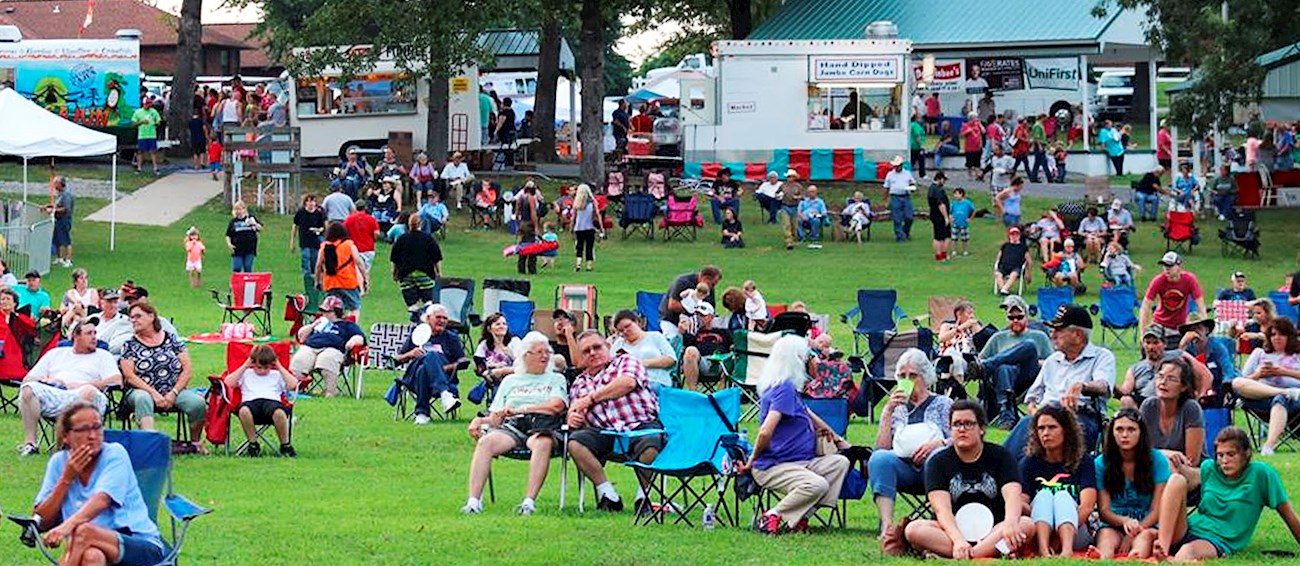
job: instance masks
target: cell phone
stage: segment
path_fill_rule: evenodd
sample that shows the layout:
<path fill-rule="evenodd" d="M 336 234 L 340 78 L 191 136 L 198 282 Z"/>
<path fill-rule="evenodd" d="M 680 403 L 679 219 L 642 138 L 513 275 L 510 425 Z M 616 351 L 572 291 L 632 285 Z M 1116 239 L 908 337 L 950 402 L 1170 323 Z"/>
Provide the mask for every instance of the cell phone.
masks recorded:
<path fill-rule="evenodd" d="M 895 389 L 904 393 L 905 395 L 910 396 L 913 392 L 915 388 L 915 382 L 909 379 L 904 380 L 900 380 L 897 384 Z"/>

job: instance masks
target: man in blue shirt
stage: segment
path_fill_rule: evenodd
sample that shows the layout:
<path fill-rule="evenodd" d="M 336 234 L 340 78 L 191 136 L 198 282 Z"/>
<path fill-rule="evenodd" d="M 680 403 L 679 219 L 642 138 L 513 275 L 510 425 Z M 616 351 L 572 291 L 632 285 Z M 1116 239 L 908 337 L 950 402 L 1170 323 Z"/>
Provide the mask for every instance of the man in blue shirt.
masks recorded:
<path fill-rule="evenodd" d="M 1253 289 L 1247 286 L 1246 273 L 1239 271 L 1235 271 L 1232 276 L 1232 287 L 1228 289 L 1220 289 L 1215 300 L 1250 301 L 1256 300 L 1256 295 Z"/>
<path fill-rule="evenodd" d="M 337 384 L 347 352 L 365 343 L 365 337 L 359 326 L 353 321 L 342 319 L 344 308 L 342 300 L 334 296 L 327 296 L 321 302 L 319 307 L 321 315 L 314 323 L 303 327 L 297 333 L 297 338 L 302 345 L 292 357 L 290 367 L 293 372 L 301 376 L 305 376 L 314 371 L 319 371 L 325 382 L 325 397 L 333 397 L 337 395 Z"/>
<path fill-rule="evenodd" d="M 468 360 L 458 334 L 448 327 L 450 319 L 447 307 L 434 302 L 425 309 L 423 323 L 415 325 L 415 329 L 427 324 L 431 332 L 427 341 L 421 344 L 414 343 L 414 329 L 401 348 L 401 353 L 394 358 L 399 365 L 409 362 L 402 380 L 403 386 L 414 393 L 416 401 L 414 421 L 416 425 L 425 425 L 430 422 L 431 400 L 435 395 L 439 398 L 444 414 L 449 414 L 461 405 L 458 395 L 458 382 L 455 371 L 468 366 Z"/>
<path fill-rule="evenodd" d="M 1234 363 L 1233 356 L 1223 344 L 1210 340 L 1210 334 L 1215 330 L 1215 322 L 1213 318 L 1205 317 L 1198 312 L 1189 316 L 1188 321 L 1178 328 L 1183 335 L 1179 343 L 1179 349 L 1191 355 L 1208 369 L 1209 376 L 1204 375 L 1204 371 L 1197 371 L 1197 391 L 1204 396 L 1208 390 L 1213 392 L 1210 402 L 1202 406 L 1222 407 L 1224 384 L 1229 384 L 1238 376 Z M 1193 364 L 1193 370 L 1198 368 Z"/>
<path fill-rule="evenodd" d="M 809 185 L 805 199 L 800 201 L 798 209 L 799 221 L 797 227 L 800 240 L 809 240 L 807 247 L 811 249 L 822 249 L 820 242 L 822 226 L 827 214 L 826 204 L 818 195 L 818 188 L 814 185 Z"/>

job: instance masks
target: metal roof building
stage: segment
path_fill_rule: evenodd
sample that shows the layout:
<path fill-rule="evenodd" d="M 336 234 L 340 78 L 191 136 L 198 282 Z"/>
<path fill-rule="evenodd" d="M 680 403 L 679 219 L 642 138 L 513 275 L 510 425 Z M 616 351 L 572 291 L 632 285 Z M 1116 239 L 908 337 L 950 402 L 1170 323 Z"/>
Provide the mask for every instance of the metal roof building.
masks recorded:
<path fill-rule="evenodd" d="M 1260 56 L 1256 60 L 1267 72 L 1262 88 L 1262 95 L 1260 103 L 1261 116 L 1270 119 L 1290 121 L 1300 119 L 1300 41 Z"/>
<path fill-rule="evenodd" d="M 539 63 L 539 30 L 498 29 L 484 31 L 477 37 L 477 44 L 494 55 L 494 60 L 491 66 L 484 70 L 500 72 L 523 71 L 536 71 Z M 561 74 L 572 77 L 576 69 L 574 54 L 567 41 L 561 38 L 559 65 Z"/>

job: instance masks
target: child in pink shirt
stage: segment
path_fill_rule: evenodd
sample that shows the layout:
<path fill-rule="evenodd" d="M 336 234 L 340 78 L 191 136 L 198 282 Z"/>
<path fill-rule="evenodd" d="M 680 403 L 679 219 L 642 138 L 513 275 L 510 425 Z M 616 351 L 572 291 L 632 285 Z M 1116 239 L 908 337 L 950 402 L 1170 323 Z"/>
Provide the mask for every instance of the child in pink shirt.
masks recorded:
<path fill-rule="evenodd" d="M 190 227 L 187 232 L 184 244 L 186 255 L 186 270 L 192 288 L 199 288 L 202 283 L 202 260 L 205 250 L 205 246 L 196 227 Z"/>

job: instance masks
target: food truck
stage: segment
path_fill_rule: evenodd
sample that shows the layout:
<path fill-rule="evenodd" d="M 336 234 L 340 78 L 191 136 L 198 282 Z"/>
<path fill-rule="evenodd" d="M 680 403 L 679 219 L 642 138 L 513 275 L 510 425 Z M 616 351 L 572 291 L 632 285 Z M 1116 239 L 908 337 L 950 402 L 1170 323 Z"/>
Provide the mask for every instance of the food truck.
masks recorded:
<path fill-rule="evenodd" d="M 713 46 L 717 77 L 681 81 L 681 109 L 684 152 L 683 174 L 688 177 L 713 178 L 721 167 L 728 167 L 735 176 L 758 181 L 769 171 L 795 170 L 803 180 L 878 180 L 891 157 L 908 154 L 908 103 L 912 89 L 910 40 L 898 38 L 892 24 L 875 23 L 862 40 L 799 40 L 717 41 Z"/>

